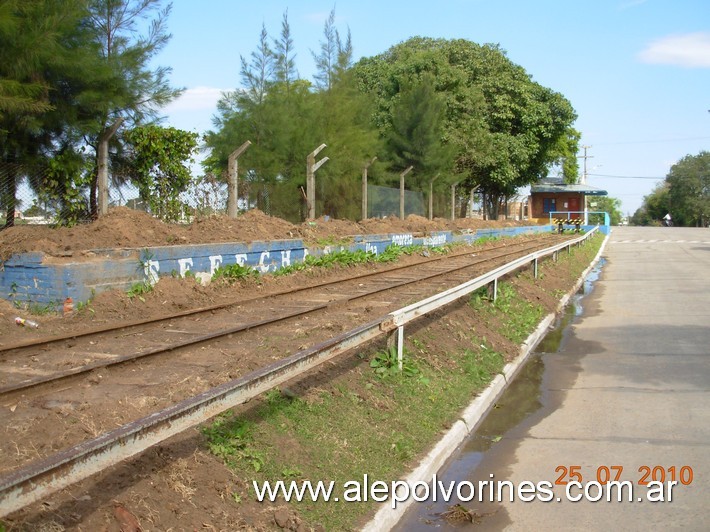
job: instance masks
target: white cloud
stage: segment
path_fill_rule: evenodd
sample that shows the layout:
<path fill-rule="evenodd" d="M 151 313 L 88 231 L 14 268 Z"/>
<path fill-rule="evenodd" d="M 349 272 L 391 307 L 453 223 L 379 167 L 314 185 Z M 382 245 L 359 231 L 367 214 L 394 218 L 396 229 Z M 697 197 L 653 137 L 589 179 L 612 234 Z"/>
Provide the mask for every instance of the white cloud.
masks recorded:
<path fill-rule="evenodd" d="M 163 111 L 169 114 L 176 112 L 187 111 L 214 110 L 225 89 L 201 86 L 201 87 L 190 88 L 184 91 L 181 96 L 169 104 Z"/>
<path fill-rule="evenodd" d="M 665 64 L 685 67 L 710 68 L 710 32 L 697 32 L 680 35 L 671 35 L 651 42 L 638 56 L 642 62 L 654 64 Z"/>

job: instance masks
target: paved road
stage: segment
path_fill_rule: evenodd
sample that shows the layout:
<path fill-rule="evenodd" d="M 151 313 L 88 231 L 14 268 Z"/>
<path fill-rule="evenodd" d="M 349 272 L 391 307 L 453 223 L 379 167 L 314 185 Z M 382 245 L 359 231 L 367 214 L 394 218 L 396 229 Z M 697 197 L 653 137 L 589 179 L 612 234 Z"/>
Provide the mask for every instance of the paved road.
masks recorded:
<path fill-rule="evenodd" d="M 543 356 L 545 368 L 541 389 L 544 407 L 484 453 L 481 463 L 464 477 L 471 481 L 489 480 L 492 473 L 496 480 L 554 482 L 561 474 L 579 472 L 585 482 L 606 474 L 604 467 L 623 466 L 620 480 L 634 481 L 633 502 L 568 502 L 562 485 L 557 487 L 552 502 L 506 502 L 502 504 L 464 504 L 487 514 L 476 530 L 658 530 L 677 527 L 686 530 L 710 530 L 710 229 L 623 227 L 613 231 L 604 254 L 607 261 L 592 294 L 584 302 L 584 313 L 575 323 L 560 352 Z M 648 491 L 637 483 L 649 467 L 651 473 L 657 465 L 665 470 L 667 481 L 674 475 L 679 481 L 683 465 L 693 469 L 693 483 L 671 487 L 671 502 L 638 502 Z M 682 471 L 684 481 L 689 481 L 687 468 Z"/>

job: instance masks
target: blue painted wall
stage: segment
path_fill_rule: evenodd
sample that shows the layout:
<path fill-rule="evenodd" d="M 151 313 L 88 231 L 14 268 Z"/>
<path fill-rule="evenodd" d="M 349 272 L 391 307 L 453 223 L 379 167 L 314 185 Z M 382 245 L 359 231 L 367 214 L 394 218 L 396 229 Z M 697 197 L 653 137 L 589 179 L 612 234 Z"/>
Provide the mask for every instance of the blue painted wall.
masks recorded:
<path fill-rule="evenodd" d="M 166 246 L 127 250 L 97 250 L 80 258 L 56 258 L 37 252 L 15 255 L 0 266 L 0 297 L 12 301 L 53 306 L 58 309 L 67 297 L 72 297 L 75 302 L 85 302 L 97 293 L 114 288 L 126 290 L 137 283 L 145 282 L 154 283 L 161 277 L 175 275 L 185 276 L 186 272 L 213 274 L 216 268 L 236 263 L 254 268 L 263 274 L 272 273 L 281 267 L 303 261 L 308 254 L 319 255 L 343 249 L 372 251 L 380 254 L 391 244 L 437 246 L 455 242 L 472 242 L 484 237 L 511 236 L 551 231 L 551 226 L 539 226 L 484 229 L 466 234 L 454 235 L 450 232 L 435 232 L 423 237 L 409 233 L 357 236 L 352 245 L 317 248 L 307 248 L 302 240 L 284 240 L 247 243 L 222 243 L 181 246 Z"/>

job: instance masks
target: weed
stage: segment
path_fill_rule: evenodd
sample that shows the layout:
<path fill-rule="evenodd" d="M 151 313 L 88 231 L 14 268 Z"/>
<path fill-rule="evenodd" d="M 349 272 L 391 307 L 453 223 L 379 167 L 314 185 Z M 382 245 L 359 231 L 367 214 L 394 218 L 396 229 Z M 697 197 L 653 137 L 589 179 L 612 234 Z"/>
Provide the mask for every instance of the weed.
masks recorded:
<path fill-rule="evenodd" d="M 153 286 L 147 281 L 143 281 L 133 285 L 127 292 L 129 299 L 138 298 L 141 302 L 145 302 L 144 295 L 151 292 L 153 290 Z"/>
<path fill-rule="evenodd" d="M 370 367 L 374 369 L 375 374 L 380 378 L 384 378 L 401 374 L 400 373 L 397 347 L 393 346 L 387 350 L 376 354 L 370 362 Z M 403 350 L 401 375 L 405 377 L 419 377 L 421 373 L 409 356 L 407 349 Z"/>
<path fill-rule="evenodd" d="M 263 456 L 250 446 L 252 425 L 251 423 L 240 418 L 227 419 L 228 413 L 219 415 L 211 426 L 204 427 L 200 430 L 207 437 L 208 447 L 211 453 L 221 458 L 231 466 L 240 461 L 249 465 L 256 473 L 262 469 L 264 462 Z"/>
<path fill-rule="evenodd" d="M 225 266 L 221 266 L 215 270 L 212 276 L 212 281 L 223 279 L 229 282 L 233 282 L 250 278 L 259 279 L 259 272 L 250 266 L 246 266 L 235 263 Z"/>
<path fill-rule="evenodd" d="M 94 313 L 94 310 L 90 306 L 96 294 L 94 289 L 92 288 L 89 298 L 84 302 L 78 301 L 75 306 L 77 313 L 88 312 Z"/>
<path fill-rule="evenodd" d="M 302 474 L 301 470 L 296 467 L 290 468 L 292 467 L 287 467 L 282 470 L 281 473 L 284 478 L 298 478 L 302 476 Z"/>
<path fill-rule="evenodd" d="M 32 314 L 41 316 L 49 314 L 55 312 L 58 305 L 57 302 L 51 302 L 42 304 L 37 302 L 27 302 L 27 310 Z"/>
<path fill-rule="evenodd" d="M 346 237 L 338 238 L 334 236 L 330 236 L 326 238 L 321 238 L 316 240 L 316 245 L 322 248 L 329 247 L 327 246 L 333 247 L 346 245 L 350 243 L 351 239 Z"/>

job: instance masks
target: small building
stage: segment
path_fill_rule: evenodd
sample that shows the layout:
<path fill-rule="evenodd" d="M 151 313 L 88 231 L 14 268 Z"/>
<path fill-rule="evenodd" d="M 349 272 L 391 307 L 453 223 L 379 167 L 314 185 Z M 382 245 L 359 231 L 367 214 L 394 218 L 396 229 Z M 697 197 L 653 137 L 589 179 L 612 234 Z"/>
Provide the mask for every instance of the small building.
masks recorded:
<path fill-rule="evenodd" d="M 562 178 L 544 178 L 530 188 L 530 217 L 545 222 L 549 220 L 551 212 L 561 213 L 555 216 L 568 218 L 583 218 L 585 209 L 585 196 L 608 196 L 608 191 L 584 184 L 568 184 L 563 182 Z"/>

